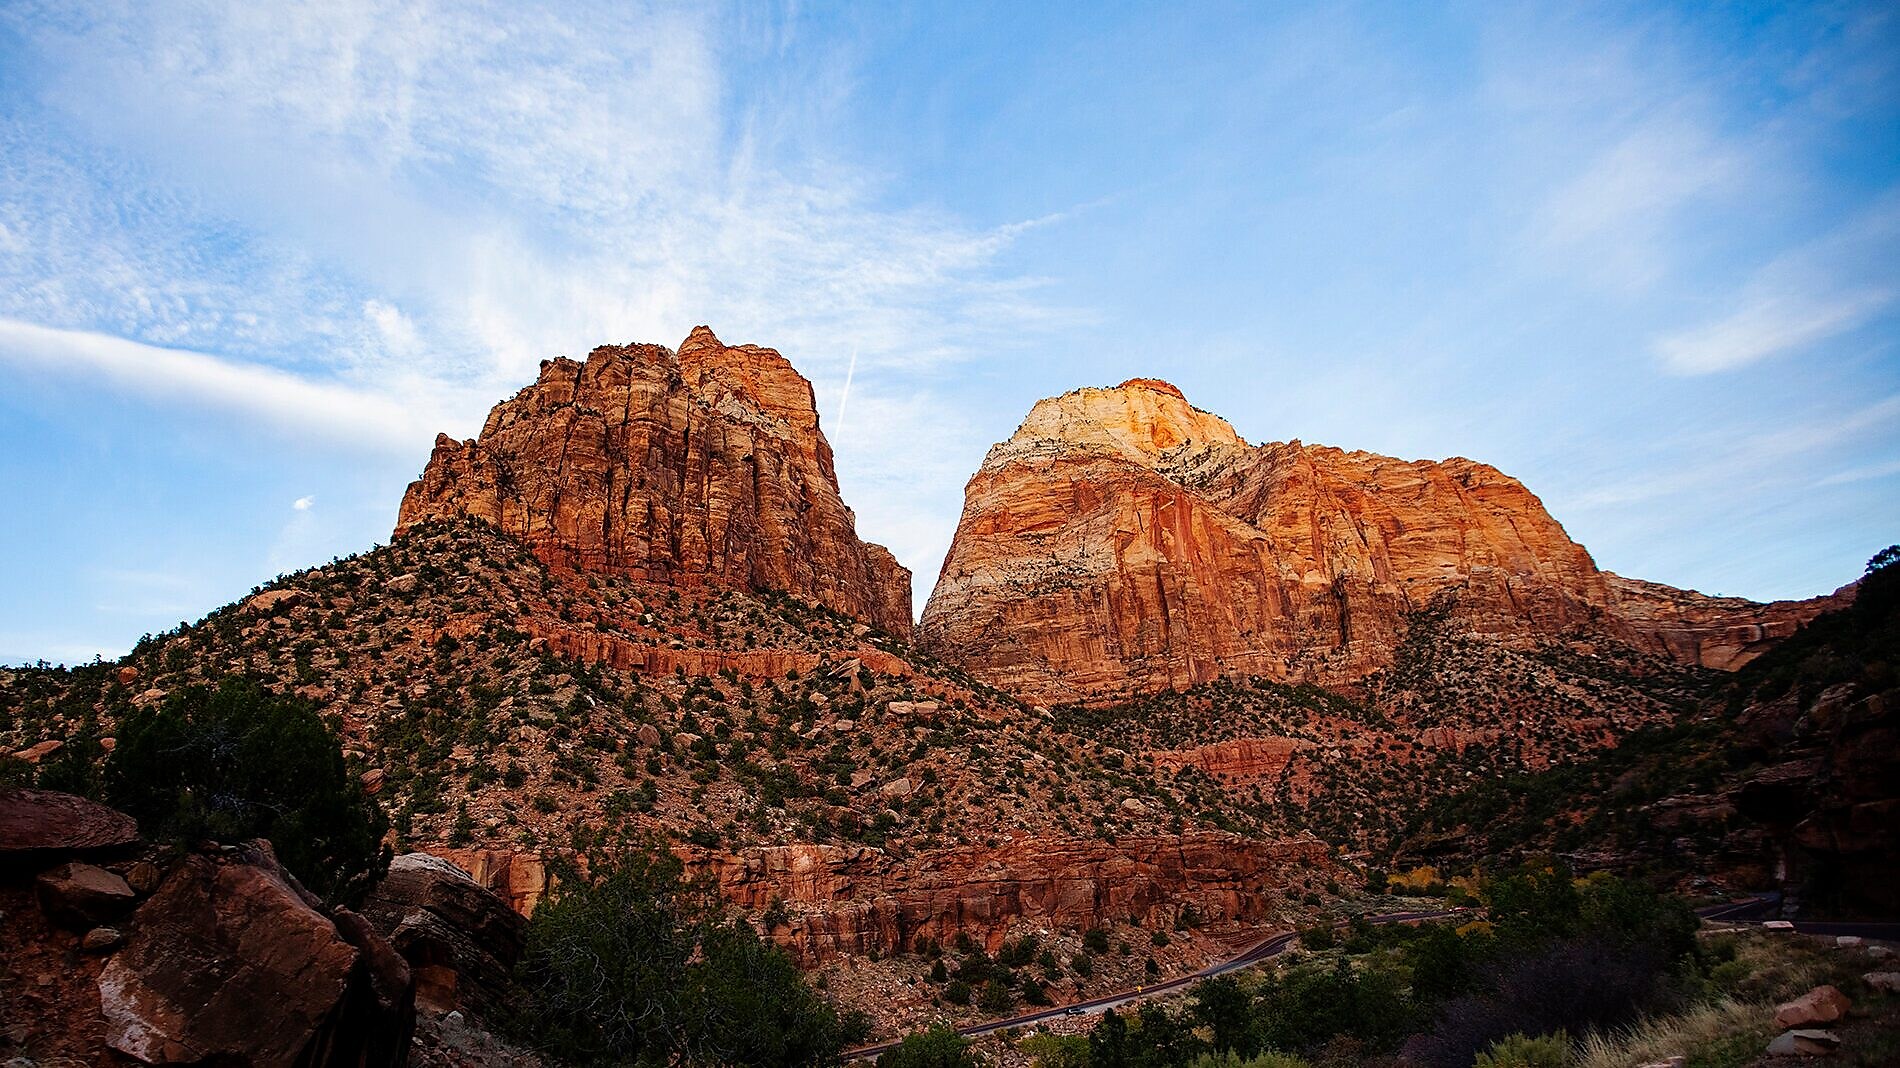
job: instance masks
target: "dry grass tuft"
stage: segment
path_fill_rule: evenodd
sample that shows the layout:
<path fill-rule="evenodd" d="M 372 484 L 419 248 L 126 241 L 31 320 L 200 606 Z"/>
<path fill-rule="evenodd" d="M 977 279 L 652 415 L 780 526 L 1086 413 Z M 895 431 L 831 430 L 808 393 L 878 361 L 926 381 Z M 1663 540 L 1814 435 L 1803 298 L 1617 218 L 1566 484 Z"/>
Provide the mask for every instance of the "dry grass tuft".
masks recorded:
<path fill-rule="evenodd" d="M 1574 1063 L 1580 1068 L 1623 1068 L 1680 1055 L 1689 1057 L 1692 1064 L 1716 1068 L 1730 1063 L 1723 1055 L 1730 1049 L 1753 1056 L 1773 1037 L 1773 1005 L 1723 999 L 1679 1014 L 1647 1020 L 1623 1032 L 1588 1035 L 1577 1044 Z"/>

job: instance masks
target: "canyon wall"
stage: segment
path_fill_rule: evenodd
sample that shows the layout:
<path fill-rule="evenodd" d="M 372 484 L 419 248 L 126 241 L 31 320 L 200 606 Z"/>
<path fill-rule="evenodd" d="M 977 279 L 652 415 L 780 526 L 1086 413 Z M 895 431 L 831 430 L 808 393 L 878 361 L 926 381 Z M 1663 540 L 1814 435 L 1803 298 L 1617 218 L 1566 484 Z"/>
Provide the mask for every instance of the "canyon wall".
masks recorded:
<path fill-rule="evenodd" d="M 730 851 L 684 847 L 677 849 L 690 874 L 711 876 L 727 902 L 758 913 L 782 906 L 769 936 L 807 966 L 845 954 L 887 954 L 908 948 L 920 934 L 950 945 L 960 933 L 995 951 L 1019 920 L 1079 930 L 1130 919 L 1165 926 L 1186 908 L 1206 922 L 1257 922 L 1271 917 L 1287 886 L 1312 871 L 1322 879 L 1336 875 L 1327 846 L 1313 839 L 1262 841 L 1216 832 L 1194 832 L 1180 836 L 1128 836 L 1112 844 L 1096 839 L 1024 837 L 993 846 L 972 845 L 901 856 L 868 846 L 801 843 Z M 500 850 L 436 850 L 523 912 L 530 912 L 549 888 L 551 868 L 539 854 Z"/>

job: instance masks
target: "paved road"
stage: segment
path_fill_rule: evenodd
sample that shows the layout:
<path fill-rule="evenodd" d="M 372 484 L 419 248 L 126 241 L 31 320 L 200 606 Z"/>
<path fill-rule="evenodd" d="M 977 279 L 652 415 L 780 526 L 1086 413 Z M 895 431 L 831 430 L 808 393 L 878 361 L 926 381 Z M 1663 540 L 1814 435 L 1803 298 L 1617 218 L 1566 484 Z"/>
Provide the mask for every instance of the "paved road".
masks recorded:
<path fill-rule="evenodd" d="M 1184 989 L 1201 980 L 1248 967 L 1284 952 L 1297 938 L 1297 932 L 1283 931 L 1268 935 L 1232 957 L 1185 976 L 1068 1005 L 1052 1007 L 1013 1017 L 959 1027 L 958 1034 L 973 1037 L 1012 1027 L 1021 1027 L 1064 1015 L 1095 1014 L 1135 1001 Z M 1452 910 L 1403 912 L 1369 917 L 1373 924 L 1407 923 L 1455 916 L 1467 910 Z M 844 1053 L 846 1060 L 872 1058 L 898 1046 L 897 1040 Z"/>
<path fill-rule="evenodd" d="M 1732 923 L 1756 923 L 1779 918 L 1781 902 L 1780 893 L 1771 892 L 1724 904 L 1697 909 L 1697 914 L 1707 920 Z M 1792 921 L 1796 933 L 1824 936 L 1849 935 L 1878 940 L 1900 940 L 1900 922 L 1878 921 L 1834 921 L 1805 919 Z"/>
<path fill-rule="evenodd" d="M 1297 938 L 1295 931 L 1269 934 L 1233 957 L 1186 976 L 1069 1005 L 1048 1008 L 1018 1016 L 959 1027 L 958 1034 L 974 1037 L 1007 1028 L 1025 1026 L 1069 1014 L 1093 1014 L 1160 994 L 1181 990 L 1203 979 L 1242 969 L 1285 952 Z M 1780 894 L 1768 894 L 1697 909 L 1699 917 L 1720 922 L 1756 923 L 1779 915 Z M 1798 933 L 1828 936 L 1851 935 L 1875 939 L 1900 940 L 1900 923 L 1811 921 L 1801 920 L 1793 922 Z M 1446 918 L 1469 910 L 1447 910 L 1392 913 L 1371 917 L 1373 924 L 1403 923 Z M 874 1058 L 899 1044 L 895 1041 L 845 1052 L 845 1059 Z"/>

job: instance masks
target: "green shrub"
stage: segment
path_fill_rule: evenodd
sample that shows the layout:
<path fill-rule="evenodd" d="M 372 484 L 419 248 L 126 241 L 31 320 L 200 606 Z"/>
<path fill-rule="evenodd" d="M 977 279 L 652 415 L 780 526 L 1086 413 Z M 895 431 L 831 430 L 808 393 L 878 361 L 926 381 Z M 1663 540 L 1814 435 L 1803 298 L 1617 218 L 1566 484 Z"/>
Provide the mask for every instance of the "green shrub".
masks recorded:
<path fill-rule="evenodd" d="M 1330 924 L 1323 923 L 1304 929 L 1299 932 L 1299 939 L 1302 946 L 1316 952 L 1329 950 L 1337 944 L 1336 932 Z"/>
<path fill-rule="evenodd" d="M 729 919 L 710 889 L 681 882 L 679 861 L 665 852 L 628 851 L 596 862 L 589 876 L 570 875 L 553 898 L 540 904 L 530 924 L 521 974 L 530 1005 L 514 1024 L 519 1036 L 563 1061 L 581 1064 L 662 1063 L 711 1063 L 731 1065 L 808 1065 L 836 1063 L 839 1051 L 868 1032 L 861 1015 L 842 1019 L 803 979 L 784 952 L 760 940 L 750 924 Z"/>
<path fill-rule="evenodd" d="M 970 1043 L 947 1025 L 940 1022 L 926 1031 L 908 1034 L 897 1047 L 882 1055 L 878 1061 L 880 1068 L 976 1068 L 977 1063 L 969 1051 Z"/>
<path fill-rule="evenodd" d="M 1566 1036 L 1560 1032 L 1533 1038 L 1520 1034 L 1512 1034 L 1496 1042 L 1486 1051 L 1478 1055 L 1473 1068 L 1566 1068 L 1570 1059 L 1570 1045 Z"/>
<path fill-rule="evenodd" d="M 1088 1038 L 1083 1035 L 1059 1035 L 1045 1032 L 1026 1037 L 1017 1044 L 1018 1050 L 1031 1056 L 1033 1068 L 1090 1068 Z"/>
<path fill-rule="evenodd" d="M 144 834 L 155 840 L 188 843 L 202 839 L 230 842 L 256 837 L 268 838 L 285 867 L 325 901 L 355 903 L 381 877 L 390 857 L 381 844 L 388 819 L 346 766 L 337 739 L 308 702 L 274 694 L 248 679 L 229 677 L 215 689 L 197 684 L 178 691 L 157 707 L 133 712 L 122 721 L 104 776 L 107 799 L 137 819 Z"/>
<path fill-rule="evenodd" d="M 1188 1068 L 1312 1068 L 1310 1062 L 1291 1054 L 1276 1052 L 1264 1052 L 1252 1057 L 1243 1057 L 1229 1050 L 1217 1053 L 1203 1053 L 1188 1063 Z"/>

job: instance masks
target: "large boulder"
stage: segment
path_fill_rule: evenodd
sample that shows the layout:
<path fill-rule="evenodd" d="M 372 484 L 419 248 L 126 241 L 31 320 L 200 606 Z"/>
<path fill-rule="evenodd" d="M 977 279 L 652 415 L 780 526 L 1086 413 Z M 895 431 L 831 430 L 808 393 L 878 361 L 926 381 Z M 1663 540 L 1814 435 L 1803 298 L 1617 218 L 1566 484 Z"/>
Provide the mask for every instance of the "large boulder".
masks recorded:
<path fill-rule="evenodd" d="M 420 852 L 395 857 L 385 878 L 364 906 L 365 915 L 407 961 L 415 977 L 418 1006 L 439 1013 L 460 1010 L 487 1017 L 508 998 L 510 973 L 523 952 L 526 920 L 502 898 L 473 880 L 469 873 L 447 860 Z"/>
<path fill-rule="evenodd" d="M 35 854 L 71 854 L 115 851 L 136 845 L 139 839 L 136 823 L 129 815 L 71 794 L 28 788 L 0 787 L 0 871 Z"/>
<path fill-rule="evenodd" d="M 413 984 L 402 961 L 365 924 L 343 912 L 335 922 L 318 910 L 316 900 L 279 866 L 267 843 L 258 842 L 213 856 L 191 855 L 178 864 L 133 917 L 134 934 L 101 972 L 97 984 L 108 1046 L 149 1064 L 215 1061 L 260 1065 L 395 1065 L 403 1063 L 413 1025 Z"/>
<path fill-rule="evenodd" d="M 1785 1030 L 1835 1022 L 1845 1016 L 1851 1007 L 1849 999 L 1837 988 L 1831 985 L 1821 985 L 1798 998 L 1777 1007 L 1774 1021 L 1777 1028 Z"/>

